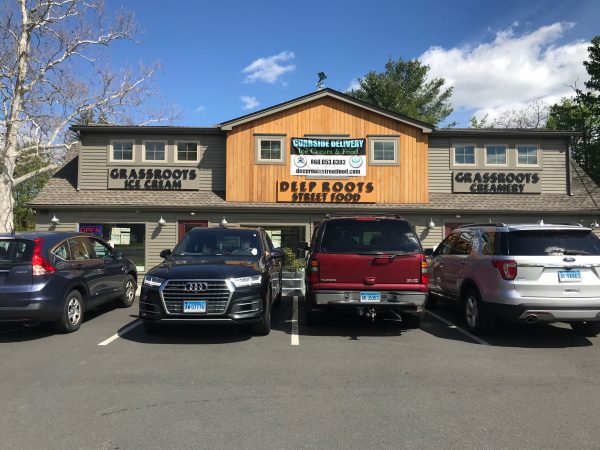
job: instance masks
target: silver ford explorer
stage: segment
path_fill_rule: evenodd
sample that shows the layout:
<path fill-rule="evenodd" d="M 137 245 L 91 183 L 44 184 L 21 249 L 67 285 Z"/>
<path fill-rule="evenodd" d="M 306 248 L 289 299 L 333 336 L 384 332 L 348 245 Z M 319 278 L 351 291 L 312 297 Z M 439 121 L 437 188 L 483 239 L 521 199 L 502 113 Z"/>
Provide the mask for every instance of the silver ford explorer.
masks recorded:
<path fill-rule="evenodd" d="M 545 322 L 565 322 L 570 324 L 574 331 L 584 335 L 595 335 L 600 333 L 600 240 L 591 229 L 579 225 L 549 224 L 529 224 L 509 225 L 500 223 L 466 225 L 453 230 L 436 249 L 430 262 L 429 293 L 428 306 L 432 307 L 439 298 L 449 299 L 461 305 L 468 329 L 479 335 L 491 332 L 500 319 L 530 323 Z"/>

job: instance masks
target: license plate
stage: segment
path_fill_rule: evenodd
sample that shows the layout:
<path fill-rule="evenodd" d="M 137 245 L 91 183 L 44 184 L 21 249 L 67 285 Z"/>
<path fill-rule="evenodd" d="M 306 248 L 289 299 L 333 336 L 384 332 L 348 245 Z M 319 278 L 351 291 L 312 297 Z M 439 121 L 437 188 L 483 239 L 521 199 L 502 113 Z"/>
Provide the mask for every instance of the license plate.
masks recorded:
<path fill-rule="evenodd" d="M 186 313 L 206 313 L 206 301 L 184 301 L 183 304 L 183 312 Z"/>
<path fill-rule="evenodd" d="M 373 303 L 380 302 L 381 300 L 381 293 L 379 292 L 361 292 L 360 295 L 360 302 L 363 303 Z"/>
<path fill-rule="evenodd" d="M 559 278 L 559 282 L 581 282 L 581 272 L 579 271 L 559 271 L 558 274 Z"/>

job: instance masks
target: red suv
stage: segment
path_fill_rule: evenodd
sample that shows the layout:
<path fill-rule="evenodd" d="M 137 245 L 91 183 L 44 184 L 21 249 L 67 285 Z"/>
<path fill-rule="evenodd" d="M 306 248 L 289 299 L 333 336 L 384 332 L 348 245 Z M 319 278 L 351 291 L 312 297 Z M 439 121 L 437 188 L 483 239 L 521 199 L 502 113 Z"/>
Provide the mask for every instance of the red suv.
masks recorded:
<path fill-rule="evenodd" d="M 299 247 L 308 251 L 306 271 L 306 297 L 305 318 L 308 325 L 313 324 L 322 310 L 339 308 L 356 312 L 373 320 L 377 314 L 384 313 L 400 319 L 406 328 L 416 328 L 420 326 L 428 288 L 428 265 L 420 242 L 411 224 L 398 216 L 379 215 L 375 216 L 340 216 L 328 215 L 314 234 L 310 247 L 304 242 Z"/>

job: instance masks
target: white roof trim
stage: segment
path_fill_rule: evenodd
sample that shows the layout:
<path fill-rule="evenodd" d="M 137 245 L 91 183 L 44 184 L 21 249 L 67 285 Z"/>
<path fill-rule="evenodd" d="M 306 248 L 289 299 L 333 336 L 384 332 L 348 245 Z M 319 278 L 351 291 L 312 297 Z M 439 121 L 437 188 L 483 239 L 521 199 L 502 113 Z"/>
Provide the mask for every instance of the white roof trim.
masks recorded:
<path fill-rule="evenodd" d="M 433 127 L 425 127 L 423 124 L 406 119 L 402 119 L 382 111 L 348 99 L 329 91 L 319 91 L 312 95 L 308 96 L 299 100 L 291 102 L 276 108 L 268 109 L 258 113 L 249 115 L 238 120 L 231 122 L 225 125 L 219 127 L 223 130 L 232 130 L 233 127 L 277 113 L 324 97 L 331 97 L 336 99 L 370 111 L 390 118 L 396 121 L 420 128 L 423 133 L 430 133 L 433 131 Z"/>

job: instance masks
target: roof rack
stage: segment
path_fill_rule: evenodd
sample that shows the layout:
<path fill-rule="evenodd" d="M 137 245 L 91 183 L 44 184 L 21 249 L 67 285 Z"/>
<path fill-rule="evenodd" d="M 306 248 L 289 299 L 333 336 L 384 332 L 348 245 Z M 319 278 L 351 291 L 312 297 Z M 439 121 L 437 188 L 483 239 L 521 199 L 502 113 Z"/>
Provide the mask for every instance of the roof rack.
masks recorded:
<path fill-rule="evenodd" d="M 563 225 L 572 226 L 585 227 L 579 222 L 553 222 L 547 225 Z"/>
<path fill-rule="evenodd" d="M 481 223 L 473 223 L 460 225 L 460 226 L 456 228 L 475 227 L 492 226 L 499 227 L 506 227 L 507 225 L 506 223 L 500 222 L 483 222 Z"/>
<path fill-rule="evenodd" d="M 328 218 L 343 217 L 368 216 L 381 217 L 391 217 L 399 219 L 403 218 L 398 214 L 393 214 L 387 213 L 389 214 L 382 213 L 384 214 L 362 213 L 364 214 L 358 213 L 329 213 L 325 215 L 325 218 L 330 219 Z"/>

